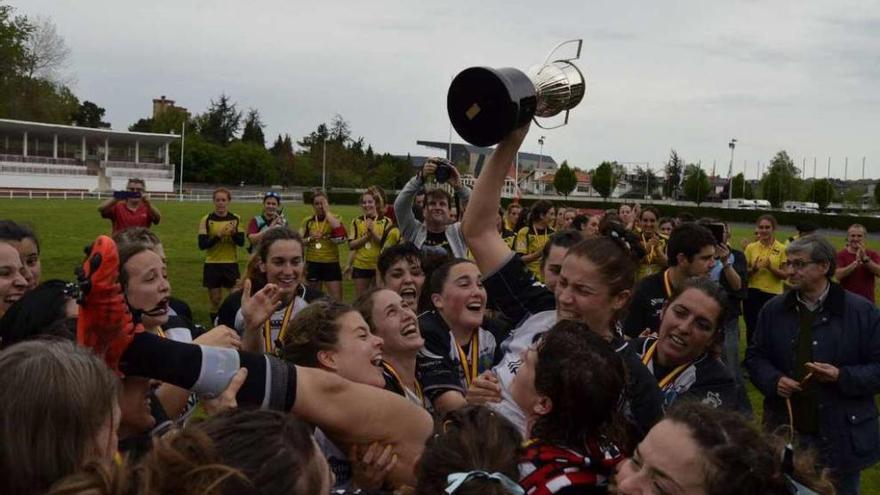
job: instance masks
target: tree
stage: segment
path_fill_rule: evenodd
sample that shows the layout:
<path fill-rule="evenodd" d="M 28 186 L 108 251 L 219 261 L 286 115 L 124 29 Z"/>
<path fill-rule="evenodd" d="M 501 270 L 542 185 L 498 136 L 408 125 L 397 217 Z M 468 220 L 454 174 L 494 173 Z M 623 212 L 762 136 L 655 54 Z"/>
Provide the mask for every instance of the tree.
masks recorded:
<path fill-rule="evenodd" d="M 340 114 L 336 114 L 331 123 L 329 133 L 329 139 L 330 139 L 339 143 L 346 143 L 351 138 L 350 125 Z"/>
<path fill-rule="evenodd" d="M 593 172 L 591 182 L 592 187 L 605 199 L 612 195 L 619 177 L 615 173 L 615 165 L 619 165 L 615 162 L 603 161 Z"/>
<path fill-rule="evenodd" d="M 205 114 L 201 115 L 196 118 L 198 131 L 207 141 L 223 146 L 229 145 L 236 136 L 241 126 L 242 113 L 236 110 L 236 104 L 232 102 L 230 98 L 222 93 L 218 101 L 211 100 L 209 109 Z"/>
<path fill-rule="evenodd" d="M 249 109 L 248 113 L 245 119 L 244 128 L 241 138 L 242 141 L 252 143 L 260 146 L 265 147 L 265 139 L 263 131 L 264 125 L 261 120 L 259 113 L 256 109 Z"/>
<path fill-rule="evenodd" d="M 25 76 L 57 83 L 66 83 L 64 73 L 68 66 L 71 53 L 63 37 L 58 34 L 55 24 L 49 18 L 38 16 L 33 21 L 33 30 L 26 41 L 26 63 Z"/>
<path fill-rule="evenodd" d="M 771 202 L 774 208 L 779 208 L 786 201 L 800 196 L 799 191 L 801 182 L 799 178 L 800 170 L 794 166 L 793 162 L 784 150 L 778 152 L 771 161 L 768 171 L 761 181 L 761 189 L 763 198 Z"/>
<path fill-rule="evenodd" d="M 754 199 L 754 192 L 750 183 L 744 180 L 744 174 L 740 173 L 732 178 L 733 198 Z"/>
<path fill-rule="evenodd" d="M 691 164 L 687 166 L 686 177 L 683 187 L 683 193 L 688 200 L 698 204 L 702 203 L 709 194 L 711 186 L 707 175 L 699 166 Z"/>
<path fill-rule="evenodd" d="M 818 203 L 820 210 L 825 210 L 829 203 L 833 202 L 835 198 L 835 191 L 833 186 L 829 180 L 825 179 L 820 179 L 811 181 L 803 197 L 804 201 Z"/>
<path fill-rule="evenodd" d="M 661 181 L 654 171 L 647 167 L 636 166 L 634 180 L 630 191 L 642 196 L 652 196 L 657 187 L 661 185 Z"/>
<path fill-rule="evenodd" d="M 684 169 L 684 161 L 678 154 L 676 150 L 672 149 L 668 160 L 664 167 L 665 179 L 663 185 L 663 193 L 664 197 L 675 199 L 678 195 L 681 186 L 682 176 Z"/>
<path fill-rule="evenodd" d="M 28 59 L 27 42 L 35 27 L 23 16 L 14 16 L 14 8 L 10 6 L 0 5 L 0 84 L 10 78 L 25 75 Z"/>
<path fill-rule="evenodd" d="M 575 171 L 569 167 L 567 161 L 563 161 L 555 174 L 553 183 L 557 193 L 561 194 L 567 198 L 570 193 L 574 190 L 577 184 L 577 177 Z"/>
<path fill-rule="evenodd" d="M 847 188 L 843 193 L 841 198 L 844 204 L 850 206 L 861 207 L 862 197 L 866 191 L 864 187 L 857 185 Z"/>
<path fill-rule="evenodd" d="M 110 123 L 101 121 L 105 113 L 105 109 L 89 101 L 83 101 L 71 116 L 72 123 L 77 126 L 81 127 L 100 128 L 110 128 Z"/>

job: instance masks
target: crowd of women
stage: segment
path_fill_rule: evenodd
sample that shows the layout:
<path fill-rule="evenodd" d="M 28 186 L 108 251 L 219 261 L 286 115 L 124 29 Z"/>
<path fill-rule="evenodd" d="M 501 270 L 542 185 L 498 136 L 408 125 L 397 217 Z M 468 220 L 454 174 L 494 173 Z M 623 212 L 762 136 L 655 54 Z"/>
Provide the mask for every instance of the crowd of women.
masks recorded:
<path fill-rule="evenodd" d="M 363 215 L 348 224 L 332 213 L 325 194 L 314 195 L 314 215 L 304 219 L 298 233 L 276 218 L 280 199 L 267 194 L 265 216 L 247 229 L 252 251 L 243 279 L 217 307 L 216 324 L 206 331 L 193 324 L 187 304 L 173 297 L 167 274 L 175 260 L 166 258 L 160 239 L 144 227 L 97 238 L 73 282 L 40 279 L 40 246 L 34 231 L 9 219 L 0 224 L 0 492 L 21 494 L 288 493 L 546 494 L 617 493 L 623 494 L 834 493 L 833 483 L 811 455 L 754 426 L 745 416 L 703 399 L 713 386 L 681 379 L 704 362 L 728 374 L 719 357 L 729 299 L 719 285 L 703 277 L 679 283 L 664 307 L 658 331 L 630 340 L 620 330 L 636 280 L 667 267 L 666 242 L 677 221 L 660 217 L 655 209 L 623 206 L 617 212 L 588 216 L 544 202 L 534 203 L 527 215 L 516 203 L 500 211 L 500 192 L 509 166 L 527 131 L 521 128 L 502 142 L 486 164 L 468 204 L 457 205 L 470 256 L 429 263 L 416 245 L 401 239 L 380 189 L 371 187 L 362 199 Z M 206 224 L 200 245 L 209 250 L 235 240 L 237 227 L 220 232 Z M 356 281 L 353 305 L 340 301 L 343 271 Z M 347 241 L 352 251 L 345 270 L 341 270 L 338 246 Z M 775 290 L 762 282 L 754 290 Z"/>

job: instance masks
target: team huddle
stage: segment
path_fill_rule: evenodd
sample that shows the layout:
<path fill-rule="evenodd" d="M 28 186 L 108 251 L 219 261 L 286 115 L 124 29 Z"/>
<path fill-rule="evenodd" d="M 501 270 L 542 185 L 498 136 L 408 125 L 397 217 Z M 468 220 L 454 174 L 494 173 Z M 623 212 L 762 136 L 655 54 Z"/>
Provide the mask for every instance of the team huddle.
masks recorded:
<path fill-rule="evenodd" d="M 138 180 L 129 181 L 127 194 L 103 203 L 98 211 L 113 222 L 113 235 L 96 238 L 74 281 L 41 280 L 38 235 L 13 219 L 0 221 L 0 458 L 0 492 L 23 494 L 285 493 L 528 494 L 761 494 L 858 493 L 861 471 L 880 460 L 880 432 L 874 395 L 880 391 L 880 313 L 872 301 L 880 256 L 865 248 L 865 228 L 852 225 L 842 252 L 807 227 L 785 244 L 775 239 L 776 221 L 768 214 L 757 220 L 755 238 L 740 250 L 730 244 L 730 227 L 712 218 L 663 218 L 655 208 L 624 205 L 614 212 L 581 212 L 544 201 L 501 208 L 501 193 L 509 167 L 528 131 L 526 127 L 510 134 L 496 147 L 471 191 L 442 161 L 430 160 L 389 205 L 381 188 L 370 186 L 361 197 L 362 216 L 347 220 L 334 213 L 324 191 L 312 194 L 313 214 L 291 227 L 276 192 L 264 195 L 262 213 L 246 223 L 230 210 L 231 192 L 221 188 L 213 193 L 213 211 L 200 219 L 196 240 L 205 254 L 202 280 L 212 306 L 209 330 L 195 323 L 187 303 L 172 296 L 163 242 L 148 228 L 162 219 Z M 762 425 L 755 424 L 744 380 L 749 379 L 764 397 Z M 354 301 L 343 302 L 343 278 L 353 280 Z M 748 346 L 740 357 L 740 316 L 745 321 Z M 249 252 L 244 273 L 239 273 L 239 251 Z"/>

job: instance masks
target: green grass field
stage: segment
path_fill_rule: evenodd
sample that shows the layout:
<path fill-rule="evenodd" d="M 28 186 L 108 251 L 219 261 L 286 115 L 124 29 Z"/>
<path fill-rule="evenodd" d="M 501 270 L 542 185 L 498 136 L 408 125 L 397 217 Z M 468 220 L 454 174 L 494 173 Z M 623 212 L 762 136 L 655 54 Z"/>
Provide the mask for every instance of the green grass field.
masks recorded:
<path fill-rule="evenodd" d="M 110 234 L 110 222 L 101 218 L 97 212 L 98 201 L 64 200 L 16 200 L 0 199 L 0 219 L 11 219 L 29 224 L 36 229 L 42 244 L 43 280 L 58 278 L 69 280 L 73 279 L 73 269 L 83 260 L 83 250 L 98 234 Z M 191 304 L 196 321 L 207 324 L 209 304 L 206 291 L 201 286 L 203 256 L 197 247 L 197 227 L 200 217 L 213 209 L 209 202 L 161 202 L 155 202 L 162 214 L 162 222 L 154 229 L 163 241 L 169 265 L 168 272 L 174 295 Z M 285 214 L 292 226 L 298 227 L 303 219 L 312 213 L 311 206 L 287 204 Z M 880 493 L 880 466 L 863 472 L 863 493 Z M 258 203 L 233 203 L 230 208 L 246 221 L 261 211 Z M 741 240 L 752 235 L 754 227 L 747 225 L 734 225 L 732 244 L 739 247 Z M 335 213 L 341 215 L 346 223 L 361 211 L 357 206 L 338 206 L 333 209 Z M 760 394 L 750 386 L 749 395 L 756 412 L 760 413 Z M 838 249 L 844 245 L 845 232 L 838 232 L 828 238 Z M 783 227 L 776 234 L 782 240 L 792 235 L 794 229 Z M 343 285 L 346 299 L 351 300 L 353 292 L 350 280 Z M 880 250 L 880 242 L 873 239 L 868 242 L 870 249 Z M 240 250 L 243 270 L 246 251 Z M 342 259 L 346 259 L 348 249 L 343 246 Z"/>

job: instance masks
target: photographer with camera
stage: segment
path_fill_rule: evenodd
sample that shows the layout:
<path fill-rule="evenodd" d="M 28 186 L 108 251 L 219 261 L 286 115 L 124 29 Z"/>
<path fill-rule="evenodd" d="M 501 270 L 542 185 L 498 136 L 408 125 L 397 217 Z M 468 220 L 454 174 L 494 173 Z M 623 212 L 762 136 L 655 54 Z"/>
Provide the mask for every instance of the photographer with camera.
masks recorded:
<path fill-rule="evenodd" d="M 131 227 L 140 227 L 149 228 L 154 224 L 158 224 L 161 218 L 159 210 L 149 201 L 149 197 L 145 193 L 145 180 L 138 178 L 129 178 L 125 191 L 115 191 L 112 198 L 108 199 L 99 206 L 98 210 L 102 217 L 112 220 L 112 234 Z"/>
<path fill-rule="evenodd" d="M 395 200 L 394 208 L 399 228 L 404 239 L 416 245 L 426 257 L 450 259 L 466 257 L 468 249 L 461 231 L 461 222 L 450 222 L 450 209 L 454 198 L 442 188 L 428 188 L 425 194 L 424 223 L 416 219 L 412 208 L 415 197 L 428 181 L 437 184 L 447 183 L 451 185 L 463 208 L 470 198 L 470 189 L 461 185 L 459 172 L 450 161 L 440 158 L 430 158 L 419 173 L 408 181 Z"/>

